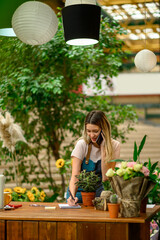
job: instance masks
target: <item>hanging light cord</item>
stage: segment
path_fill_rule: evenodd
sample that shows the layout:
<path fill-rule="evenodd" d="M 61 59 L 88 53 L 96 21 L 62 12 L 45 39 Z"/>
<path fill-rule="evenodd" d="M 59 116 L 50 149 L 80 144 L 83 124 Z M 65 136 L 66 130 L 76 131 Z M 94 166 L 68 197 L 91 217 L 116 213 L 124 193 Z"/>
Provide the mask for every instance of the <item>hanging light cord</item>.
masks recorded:
<path fill-rule="evenodd" d="M 146 0 L 145 0 L 144 4 L 145 8 L 144 7 L 145 11 L 145 33 L 144 31 L 145 35 L 145 50 L 147 47 L 147 28 L 146 30 L 147 24 L 147 13 Z"/>

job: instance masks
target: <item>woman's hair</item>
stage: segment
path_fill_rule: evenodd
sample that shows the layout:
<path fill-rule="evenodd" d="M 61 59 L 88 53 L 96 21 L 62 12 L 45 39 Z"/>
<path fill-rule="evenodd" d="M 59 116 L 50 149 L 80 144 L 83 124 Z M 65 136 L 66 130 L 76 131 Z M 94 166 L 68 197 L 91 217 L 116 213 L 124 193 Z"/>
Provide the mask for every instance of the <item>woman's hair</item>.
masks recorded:
<path fill-rule="evenodd" d="M 107 118 L 103 112 L 99 110 L 94 110 L 90 112 L 86 115 L 84 129 L 83 137 L 86 142 L 87 143 L 89 144 L 91 140 L 87 134 L 86 127 L 87 124 L 91 124 L 96 125 L 100 127 L 103 133 L 102 133 L 105 139 L 106 159 L 108 161 L 112 159 L 112 151 L 111 134 L 111 126 Z"/>

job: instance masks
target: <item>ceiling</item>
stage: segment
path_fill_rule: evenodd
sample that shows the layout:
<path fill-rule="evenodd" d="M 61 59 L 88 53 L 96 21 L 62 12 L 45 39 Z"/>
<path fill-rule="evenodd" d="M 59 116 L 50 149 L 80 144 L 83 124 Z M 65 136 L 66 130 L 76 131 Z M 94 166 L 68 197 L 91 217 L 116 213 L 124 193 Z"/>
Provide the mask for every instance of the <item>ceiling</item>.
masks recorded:
<path fill-rule="evenodd" d="M 160 12 L 159 8 L 160 8 L 159 0 L 153 0 L 155 1 L 147 0 L 97 0 L 98 4 L 102 7 L 102 11 L 109 15 L 113 18 L 117 20 L 127 31 L 127 35 L 117 36 L 125 41 L 124 51 L 125 50 L 135 53 L 145 48 L 146 48 L 154 52 L 158 55 L 160 54 Z M 14 12 L 22 3 L 28 0 L 0 0 L 0 29 L 5 28 L 11 28 L 11 19 Z M 63 8 L 65 0 L 40 0 L 45 3 L 46 3 L 52 7 L 56 13 L 57 11 L 57 7 Z"/>
<path fill-rule="evenodd" d="M 120 23 L 127 31 L 127 35 L 118 36 L 125 41 L 125 45 L 124 50 L 130 50 L 135 53 L 145 48 L 158 53 L 160 52 L 160 12 L 159 8 L 160 8 L 159 0 L 153 0 L 155 1 L 147 0 L 111 0 L 113 1 L 105 0 L 98 0 L 98 2 L 101 6 L 104 12 L 105 12 Z"/>

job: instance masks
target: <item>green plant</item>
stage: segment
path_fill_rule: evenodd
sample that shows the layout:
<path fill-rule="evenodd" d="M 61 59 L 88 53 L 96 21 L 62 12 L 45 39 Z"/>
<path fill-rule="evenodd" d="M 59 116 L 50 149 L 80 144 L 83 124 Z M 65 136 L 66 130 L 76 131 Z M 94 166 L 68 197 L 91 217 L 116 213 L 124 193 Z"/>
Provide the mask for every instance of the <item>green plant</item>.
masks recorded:
<path fill-rule="evenodd" d="M 145 135 L 141 141 L 141 142 L 138 148 L 136 142 L 134 142 L 133 160 L 128 160 L 128 161 L 120 159 L 112 160 L 109 162 L 119 162 L 118 165 L 117 163 L 114 171 L 111 167 L 107 172 L 106 175 L 109 177 L 116 175 L 123 177 L 124 180 L 128 180 L 135 177 L 146 177 L 150 180 L 154 182 L 156 182 L 157 176 L 158 178 L 159 173 L 156 175 L 155 173 L 157 172 L 156 169 L 158 162 L 156 162 L 152 164 L 150 159 L 149 157 L 148 162 L 142 163 L 140 161 L 140 154 L 144 146 L 146 139 L 147 136 Z"/>
<path fill-rule="evenodd" d="M 76 175 L 76 177 L 78 180 L 75 184 L 83 190 L 83 192 L 95 192 L 98 187 L 98 183 L 100 182 L 100 177 L 97 177 L 99 176 L 95 174 L 95 171 L 92 171 L 88 172 L 85 170 L 84 170 L 78 175 Z"/>
<path fill-rule="evenodd" d="M 104 190 L 105 191 L 112 191 L 113 193 L 113 190 L 111 186 L 111 184 L 109 180 L 104 181 L 106 182 L 102 182 Z"/>
<path fill-rule="evenodd" d="M 110 197 L 110 203 L 117 204 L 118 202 L 118 198 L 117 194 L 112 194 Z"/>
<path fill-rule="evenodd" d="M 40 189 L 39 189 L 36 187 L 32 187 L 31 190 L 26 190 L 28 189 L 20 187 L 16 187 L 12 189 L 10 188 L 6 188 L 5 187 L 4 192 L 10 192 L 12 197 L 12 201 L 29 202 L 44 202 L 46 198 L 46 195 L 44 191 Z"/>

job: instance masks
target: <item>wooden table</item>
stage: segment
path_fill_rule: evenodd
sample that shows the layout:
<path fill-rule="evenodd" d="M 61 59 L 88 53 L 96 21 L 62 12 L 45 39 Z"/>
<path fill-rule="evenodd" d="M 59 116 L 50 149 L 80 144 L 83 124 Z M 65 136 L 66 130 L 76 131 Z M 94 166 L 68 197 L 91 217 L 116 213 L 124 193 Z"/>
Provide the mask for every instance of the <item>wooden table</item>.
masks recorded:
<path fill-rule="evenodd" d="M 44 207 L 34 207 L 28 206 L 33 203 L 22 203 L 22 207 L 14 210 L 6 210 L 0 212 L 0 240 L 149 240 L 150 238 L 149 233 L 150 225 L 150 220 L 156 212 L 160 211 L 160 206 L 156 206 L 151 209 L 147 209 L 147 214 L 141 214 L 141 216 L 136 218 L 120 218 L 113 219 L 109 218 L 109 213 L 106 211 L 95 210 L 93 207 L 84 207 L 83 205 L 81 209 L 60 209 L 57 203 L 43 203 L 43 205 L 52 206 L 56 206 L 56 209 L 45 210 Z M 15 203 L 13 204 L 19 204 L 19 202 Z"/>

